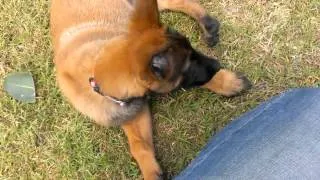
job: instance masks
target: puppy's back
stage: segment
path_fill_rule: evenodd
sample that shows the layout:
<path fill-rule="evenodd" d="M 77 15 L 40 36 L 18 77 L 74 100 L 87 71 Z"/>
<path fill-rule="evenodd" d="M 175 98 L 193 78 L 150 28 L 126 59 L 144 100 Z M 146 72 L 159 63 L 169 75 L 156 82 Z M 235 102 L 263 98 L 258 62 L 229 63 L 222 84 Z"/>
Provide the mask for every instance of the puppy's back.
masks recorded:
<path fill-rule="evenodd" d="M 56 50 L 60 45 L 64 44 L 69 43 L 70 39 L 75 38 L 79 33 L 84 32 L 91 29 L 95 29 L 99 31 L 103 31 L 107 39 L 120 34 L 126 31 L 128 19 L 129 14 L 131 9 L 130 5 L 127 0 L 52 0 L 51 7 L 51 17 L 50 21 L 51 25 L 51 31 L 53 39 L 54 49 Z"/>

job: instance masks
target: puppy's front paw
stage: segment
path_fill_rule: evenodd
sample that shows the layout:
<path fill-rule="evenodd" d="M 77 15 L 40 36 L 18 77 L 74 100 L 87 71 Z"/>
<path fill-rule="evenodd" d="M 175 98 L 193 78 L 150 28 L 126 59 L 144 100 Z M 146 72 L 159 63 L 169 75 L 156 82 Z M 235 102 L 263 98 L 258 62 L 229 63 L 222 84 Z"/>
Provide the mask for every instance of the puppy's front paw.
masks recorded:
<path fill-rule="evenodd" d="M 145 175 L 144 178 L 146 180 L 164 180 L 163 174 L 162 171 L 156 171 Z"/>
<path fill-rule="evenodd" d="M 143 167 L 142 172 L 144 180 L 162 180 L 164 179 L 162 171 L 159 165 L 158 164 L 158 163 L 151 161 L 148 162 L 150 163 L 145 164 L 144 169 Z"/>
<path fill-rule="evenodd" d="M 252 86 L 251 82 L 248 79 L 248 78 L 241 73 L 235 73 L 227 70 L 221 69 L 223 70 L 218 71 L 209 82 L 204 85 L 204 87 L 209 89 L 214 92 L 221 95 L 229 97 L 237 95 L 251 88 Z"/>
<path fill-rule="evenodd" d="M 206 15 L 200 19 L 200 24 L 202 28 L 203 32 L 203 33 L 202 37 L 207 44 L 207 45 L 211 47 L 216 45 L 219 41 L 219 31 L 220 23 L 215 19 L 208 15 Z"/>

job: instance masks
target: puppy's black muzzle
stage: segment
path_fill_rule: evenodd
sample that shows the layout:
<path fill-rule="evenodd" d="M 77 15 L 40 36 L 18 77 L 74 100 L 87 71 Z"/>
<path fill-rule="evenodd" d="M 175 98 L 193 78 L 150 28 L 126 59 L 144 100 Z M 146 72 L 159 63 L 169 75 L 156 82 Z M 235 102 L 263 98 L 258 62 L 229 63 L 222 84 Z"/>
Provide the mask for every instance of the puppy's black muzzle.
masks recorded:
<path fill-rule="evenodd" d="M 194 50 L 193 51 L 191 57 L 191 63 L 188 70 L 183 74 L 183 80 L 181 84 L 182 89 L 183 88 L 190 88 L 203 85 L 210 81 L 213 76 L 221 69 L 221 67 L 219 63 L 216 59 L 208 57 Z"/>

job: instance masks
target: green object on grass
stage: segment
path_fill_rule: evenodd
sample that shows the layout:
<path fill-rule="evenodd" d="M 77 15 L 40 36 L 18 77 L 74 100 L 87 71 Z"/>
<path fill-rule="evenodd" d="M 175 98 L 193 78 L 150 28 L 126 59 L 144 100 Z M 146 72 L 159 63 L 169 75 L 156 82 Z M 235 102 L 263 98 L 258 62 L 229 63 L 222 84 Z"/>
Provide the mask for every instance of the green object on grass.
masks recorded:
<path fill-rule="evenodd" d="M 8 93 L 10 95 L 16 99 L 23 102 L 28 103 L 33 103 L 36 101 L 35 96 L 35 87 L 33 78 L 31 73 L 29 72 L 15 72 L 17 73 L 12 73 L 8 74 L 4 81 L 4 88 Z"/>

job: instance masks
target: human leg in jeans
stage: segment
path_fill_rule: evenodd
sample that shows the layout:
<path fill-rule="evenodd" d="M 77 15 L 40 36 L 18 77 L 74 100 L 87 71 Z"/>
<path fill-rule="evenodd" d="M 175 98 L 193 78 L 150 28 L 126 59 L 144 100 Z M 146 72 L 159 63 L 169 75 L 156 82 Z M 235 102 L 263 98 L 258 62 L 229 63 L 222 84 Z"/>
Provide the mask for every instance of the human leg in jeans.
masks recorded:
<path fill-rule="evenodd" d="M 216 179 L 241 179 L 248 180 L 257 179 L 259 180 L 264 179 L 268 180 L 275 179 L 320 179 L 320 88 L 309 89 L 294 89 L 275 97 L 259 106 L 255 109 L 235 120 L 219 133 L 213 137 L 204 149 L 200 153 L 196 159 L 179 175 L 175 179 L 179 180 Z"/>

